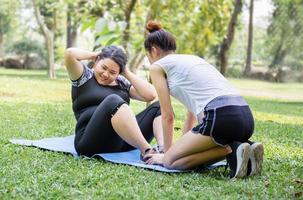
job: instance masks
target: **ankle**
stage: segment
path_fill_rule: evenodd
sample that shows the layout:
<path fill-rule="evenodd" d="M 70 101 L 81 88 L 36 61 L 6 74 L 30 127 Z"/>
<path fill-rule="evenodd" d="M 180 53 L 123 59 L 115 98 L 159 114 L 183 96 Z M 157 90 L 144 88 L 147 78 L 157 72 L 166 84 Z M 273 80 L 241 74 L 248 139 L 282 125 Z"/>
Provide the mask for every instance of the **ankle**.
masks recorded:
<path fill-rule="evenodd" d="M 146 147 L 140 150 L 142 155 L 144 155 L 153 148 L 150 146 L 148 147 Z"/>

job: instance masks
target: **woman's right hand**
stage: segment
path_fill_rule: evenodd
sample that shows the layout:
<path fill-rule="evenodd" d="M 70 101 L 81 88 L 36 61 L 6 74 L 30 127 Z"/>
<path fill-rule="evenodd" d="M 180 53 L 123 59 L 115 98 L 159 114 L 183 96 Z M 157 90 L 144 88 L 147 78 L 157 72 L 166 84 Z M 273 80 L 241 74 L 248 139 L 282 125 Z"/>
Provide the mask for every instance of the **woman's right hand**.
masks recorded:
<path fill-rule="evenodd" d="M 91 60 L 95 61 L 98 55 L 98 52 L 93 52 L 77 48 L 69 48 L 65 50 L 64 61 L 65 59 L 65 65 L 67 69 L 69 76 L 71 80 L 76 80 L 82 75 L 83 71 L 83 66 L 81 62 L 81 60 Z"/>
<path fill-rule="evenodd" d="M 164 156 L 164 154 L 163 153 L 160 153 L 156 154 L 148 154 L 144 156 L 144 159 L 148 159 L 144 162 L 147 164 L 153 165 L 155 164 L 159 165 L 163 165 L 164 161 L 163 162 Z"/>

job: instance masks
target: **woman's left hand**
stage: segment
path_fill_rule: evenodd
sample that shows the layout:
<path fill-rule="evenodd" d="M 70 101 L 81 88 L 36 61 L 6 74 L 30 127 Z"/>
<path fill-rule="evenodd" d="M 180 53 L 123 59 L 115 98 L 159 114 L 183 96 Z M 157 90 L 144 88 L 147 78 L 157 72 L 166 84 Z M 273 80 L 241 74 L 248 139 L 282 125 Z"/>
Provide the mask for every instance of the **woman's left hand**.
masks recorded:
<path fill-rule="evenodd" d="M 152 85 L 146 81 L 140 78 L 132 72 L 129 69 L 125 68 L 124 72 L 121 73 L 125 78 L 129 80 L 129 81 L 132 85 L 129 92 L 131 98 L 146 102 L 152 101 L 156 98 L 157 94 L 156 91 Z"/>
<path fill-rule="evenodd" d="M 130 72 L 128 68 L 126 67 L 125 67 L 123 72 L 121 72 L 121 75 L 125 76 L 124 77 L 128 79 L 129 73 Z"/>
<path fill-rule="evenodd" d="M 148 154 L 143 157 L 147 159 L 145 162 L 147 164 L 154 164 L 163 165 L 164 154 L 160 153 L 162 154 L 158 153 L 160 154 Z"/>

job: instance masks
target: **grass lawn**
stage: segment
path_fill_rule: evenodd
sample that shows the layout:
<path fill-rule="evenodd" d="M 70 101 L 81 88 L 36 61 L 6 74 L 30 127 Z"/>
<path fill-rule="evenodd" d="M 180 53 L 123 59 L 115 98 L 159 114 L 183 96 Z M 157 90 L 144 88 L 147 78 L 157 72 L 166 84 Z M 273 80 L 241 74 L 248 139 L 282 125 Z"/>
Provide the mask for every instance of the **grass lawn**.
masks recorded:
<path fill-rule="evenodd" d="M 223 174 L 224 168 L 211 171 L 172 174 L 162 173 L 124 165 L 118 165 L 94 159 L 77 159 L 64 154 L 45 151 L 34 148 L 13 145 L 8 140 L 12 138 L 18 138 L 37 139 L 54 136 L 63 136 L 73 134 L 75 122 L 71 107 L 70 84 L 65 71 L 60 69 L 58 78 L 54 80 L 47 79 L 45 71 L 19 71 L 0 68 L 0 187 L 0 199 L 282 199 L 303 198 L 303 84 L 277 84 L 259 81 L 231 79 L 232 83 L 244 94 L 252 109 L 255 117 L 255 133 L 252 140 L 263 142 L 265 149 L 264 167 L 262 175 L 232 182 Z M 179 103 L 174 102 L 176 117 L 176 127 L 181 127 L 184 119 L 184 109 Z M 131 106 L 137 112 L 144 108 L 144 103 L 133 102 Z"/>

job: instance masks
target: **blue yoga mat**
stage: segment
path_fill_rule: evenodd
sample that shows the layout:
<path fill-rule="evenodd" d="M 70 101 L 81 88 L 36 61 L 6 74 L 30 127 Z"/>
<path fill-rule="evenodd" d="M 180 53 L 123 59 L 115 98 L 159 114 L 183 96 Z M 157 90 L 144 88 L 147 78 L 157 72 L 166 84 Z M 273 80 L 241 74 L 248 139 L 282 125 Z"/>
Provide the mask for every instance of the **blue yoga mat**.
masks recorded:
<path fill-rule="evenodd" d="M 75 157 L 79 157 L 74 147 L 74 135 L 70 135 L 72 136 L 47 138 L 38 140 L 14 139 L 10 140 L 11 143 L 21 145 L 37 147 L 43 149 L 58 152 L 68 153 L 73 155 Z M 126 152 L 112 153 L 107 153 L 97 154 L 93 157 L 100 157 L 107 161 L 115 163 L 124 164 L 145 168 L 165 172 L 184 172 L 188 170 L 174 170 L 168 169 L 162 166 L 156 165 L 148 165 L 144 163 L 144 162 L 140 160 L 140 151 L 137 149 Z M 207 169 L 213 169 L 222 166 L 226 165 L 226 161 L 221 161 L 212 165 L 204 167 Z"/>

